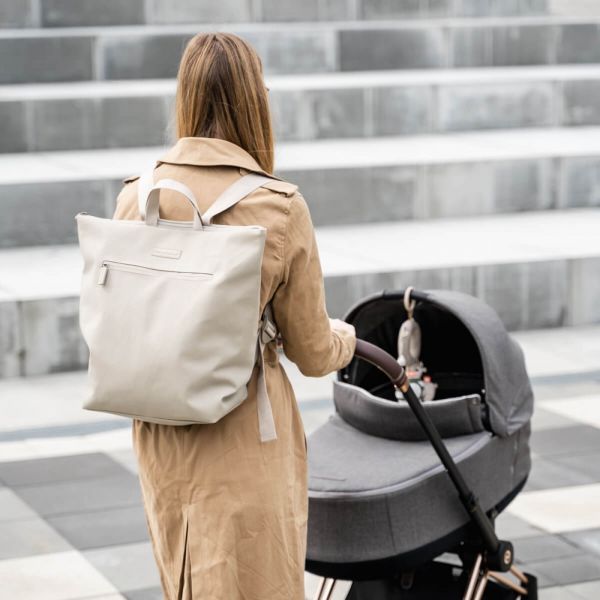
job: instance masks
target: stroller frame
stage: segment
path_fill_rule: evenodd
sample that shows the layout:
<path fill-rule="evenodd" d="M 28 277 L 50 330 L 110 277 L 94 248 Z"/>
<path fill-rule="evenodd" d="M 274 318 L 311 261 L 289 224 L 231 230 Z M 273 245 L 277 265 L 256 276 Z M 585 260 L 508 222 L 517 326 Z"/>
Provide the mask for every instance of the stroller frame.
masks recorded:
<path fill-rule="evenodd" d="M 473 525 L 475 538 L 472 542 L 474 551 L 471 565 L 463 600 L 481 600 L 486 589 L 490 590 L 495 598 L 521 598 L 526 597 L 531 600 L 537 600 L 537 579 L 532 575 L 524 573 L 514 565 L 514 552 L 512 542 L 498 539 L 492 520 L 483 510 L 476 496 L 467 484 L 458 467 L 447 448 L 442 437 L 410 385 L 405 370 L 394 357 L 384 350 L 364 340 L 357 339 L 355 356 L 370 363 L 381 371 L 388 377 L 395 388 L 401 392 L 446 470 Z M 338 580 L 334 578 L 322 577 L 314 600 L 331 600 Z M 412 584 L 412 576 L 409 575 L 406 584 Z M 356 596 L 361 599 L 368 596 Z"/>

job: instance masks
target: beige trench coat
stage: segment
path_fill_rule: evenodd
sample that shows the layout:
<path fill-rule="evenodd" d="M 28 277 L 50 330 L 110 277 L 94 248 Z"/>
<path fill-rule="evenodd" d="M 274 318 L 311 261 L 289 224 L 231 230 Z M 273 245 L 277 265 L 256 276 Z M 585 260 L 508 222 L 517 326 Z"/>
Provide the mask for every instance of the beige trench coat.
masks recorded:
<path fill-rule="evenodd" d="M 256 402 L 257 366 L 248 384 L 248 399 L 215 424 L 179 426 L 162 425 L 133 420 L 132 437 L 138 464 L 147 525 L 166 600 L 304 600 L 303 577 L 307 530 L 307 460 L 304 430 L 295 396 L 272 341 L 265 350 L 265 375 L 278 438 L 261 444 L 259 437 Z M 213 221 L 225 224 L 260 224 L 268 229 L 261 275 L 261 311 L 270 299 L 286 354 L 306 376 L 320 376 L 345 366 L 354 354 L 355 338 L 351 332 L 331 327 L 326 310 L 322 274 L 312 223 L 307 204 L 295 185 L 276 179 L 266 187 L 259 189 Z M 236 145 L 216 138 L 181 138 L 158 162 L 154 179 L 171 178 L 184 182 L 195 194 L 202 213 L 229 184 L 247 172 L 264 173 L 252 156 Z M 193 211 L 184 198 L 169 190 L 160 191 L 160 218 L 191 221 Z M 137 206 L 137 177 L 125 178 L 113 218 L 140 219 Z"/>

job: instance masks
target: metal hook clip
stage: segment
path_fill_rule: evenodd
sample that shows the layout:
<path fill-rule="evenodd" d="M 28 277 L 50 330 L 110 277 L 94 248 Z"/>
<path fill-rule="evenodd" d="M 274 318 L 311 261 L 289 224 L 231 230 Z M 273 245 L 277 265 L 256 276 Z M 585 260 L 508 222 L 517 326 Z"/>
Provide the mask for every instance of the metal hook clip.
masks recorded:
<path fill-rule="evenodd" d="M 415 299 L 411 299 L 411 294 L 415 287 L 410 286 L 406 288 L 404 295 L 404 306 L 407 313 L 409 319 L 412 319 L 416 303 Z"/>

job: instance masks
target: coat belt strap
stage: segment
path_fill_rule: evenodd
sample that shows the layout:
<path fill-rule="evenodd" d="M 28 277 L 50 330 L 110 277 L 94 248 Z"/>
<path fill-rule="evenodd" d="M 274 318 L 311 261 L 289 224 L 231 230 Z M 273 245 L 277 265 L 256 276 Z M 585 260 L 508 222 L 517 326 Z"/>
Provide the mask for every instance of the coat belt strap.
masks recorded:
<path fill-rule="evenodd" d="M 259 330 L 257 343 L 258 363 L 259 368 L 257 386 L 257 400 L 258 420 L 261 442 L 271 441 L 278 438 L 277 437 L 272 408 L 268 393 L 265 374 L 264 351 L 266 344 L 275 339 L 277 335 L 277 329 L 274 321 L 270 304 L 266 305 Z"/>

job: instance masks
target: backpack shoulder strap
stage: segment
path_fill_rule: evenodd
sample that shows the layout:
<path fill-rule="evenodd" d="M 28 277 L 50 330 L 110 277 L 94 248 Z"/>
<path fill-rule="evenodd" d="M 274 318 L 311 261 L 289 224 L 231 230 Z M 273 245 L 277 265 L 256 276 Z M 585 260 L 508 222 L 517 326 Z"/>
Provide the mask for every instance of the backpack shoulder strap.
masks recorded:
<path fill-rule="evenodd" d="M 202 220 L 205 225 L 210 225 L 212 221 L 213 217 L 223 212 L 260 187 L 273 180 L 272 178 L 265 176 L 252 173 L 243 176 L 223 191 L 222 193 L 213 203 L 202 216 Z"/>
<path fill-rule="evenodd" d="M 144 170 L 139 177 L 138 186 L 138 211 L 142 219 L 145 219 L 146 203 L 149 194 L 154 184 L 154 170 L 157 164 L 153 162 L 153 165 Z"/>
<path fill-rule="evenodd" d="M 222 193 L 213 203 L 202 216 L 202 222 L 207 225 L 211 223 L 213 217 L 223 212 L 260 187 L 266 184 L 270 184 L 276 181 L 269 177 L 251 173 L 240 178 L 222 192 Z M 154 166 L 144 170 L 139 178 L 138 187 L 138 210 L 141 217 L 145 219 L 146 200 L 148 195 L 154 184 Z"/>
<path fill-rule="evenodd" d="M 265 307 L 261 320 L 258 333 L 257 346 L 258 361 L 257 400 L 258 420 L 260 436 L 262 442 L 278 439 L 270 400 L 268 393 L 266 381 L 264 357 L 264 351 L 267 344 L 276 339 L 278 333 L 277 326 L 274 319 L 271 301 Z"/>

